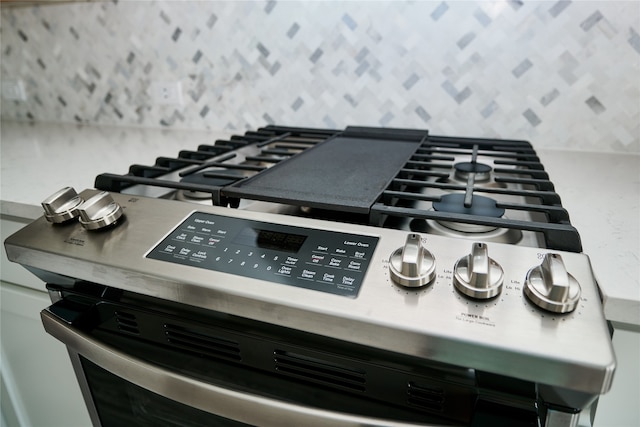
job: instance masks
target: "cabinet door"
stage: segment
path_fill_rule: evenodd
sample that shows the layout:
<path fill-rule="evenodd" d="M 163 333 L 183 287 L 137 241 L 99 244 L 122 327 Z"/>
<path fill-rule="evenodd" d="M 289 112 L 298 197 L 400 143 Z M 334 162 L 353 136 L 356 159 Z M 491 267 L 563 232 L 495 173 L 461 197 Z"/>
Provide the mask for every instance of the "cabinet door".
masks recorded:
<path fill-rule="evenodd" d="M 2 412 L 9 426 L 58 427 L 83 427 L 92 426 L 65 346 L 50 336 L 44 331 L 39 315 L 40 311 L 51 304 L 46 293 L 0 281 L 0 298 L 1 303 L 0 330 L 2 357 Z"/>

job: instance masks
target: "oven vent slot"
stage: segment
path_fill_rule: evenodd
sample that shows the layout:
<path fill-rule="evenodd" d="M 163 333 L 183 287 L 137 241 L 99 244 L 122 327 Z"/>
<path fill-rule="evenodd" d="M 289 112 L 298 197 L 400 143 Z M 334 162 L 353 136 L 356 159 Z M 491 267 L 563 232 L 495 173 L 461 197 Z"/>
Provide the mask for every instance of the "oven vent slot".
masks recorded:
<path fill-rule="evenodd" d="M 362 392 L 366 391 L 366 372 L 342 365 L 315 358 L 281 350 L 275 350 L 275 370 L 282 375 L 299 379 L 313 383 L 338 389 L 351 391 Z"/>
<path fill-rule="evenodd" d="M 203 356 L 236 361 L 241 360 L 239 343 L 223 338 L 210 336 L 199 333 L 177 325 L 169 324 L 165 324 L 165 334 L 168 342 L 171 346 L 196 353 Z"/>
<path fill-rule="evenodd" d="M 115 311 L 115 318 L 117 325 L 119 331 L 129 334 L 139 335 L 140 331 L 136 316 L 130 313 L 121 311 Z"/>
<path fill-rule="evenodd" d="M 444 406 L 445 398 L 445 393 L 443 389 L 439 388 L 422 386 L 410 381 L 407 387 L 407 401 L 410 405 L 431 411 L 442 411 Z"/>

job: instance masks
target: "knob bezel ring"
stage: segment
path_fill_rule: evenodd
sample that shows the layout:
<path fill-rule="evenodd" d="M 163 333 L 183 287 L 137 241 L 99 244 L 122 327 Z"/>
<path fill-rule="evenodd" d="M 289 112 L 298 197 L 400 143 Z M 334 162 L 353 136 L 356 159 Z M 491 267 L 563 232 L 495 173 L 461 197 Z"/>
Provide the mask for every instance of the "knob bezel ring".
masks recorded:
<path fill-rule="evenodd" d="M 463 257 L 457 261 L 454 267 L 453 283 L 456 290 L 469 297 L 480 300 L 488 300 L 494 298 L 500 294 L 502 290 L 504 278 L 504 271 L 497 262 L 490 258 L 489 261 L 490 274 L 499 274 L 498 278 L 493 285 L 486 288 L 480 288 L 473 286 L 469 283 L 470 281 L 468 266 L 468 257 Z M 462 267 L 467 274 L 465 278 L 461 273 Z"/>
<path fill-rule="evenodd" d="M 50 223 L 59 224 L 63 223 L 78 217 L 80 214 L 78 209 L 85 201 L 79 196 L 77 196 L 64 205 L 57 211 L 53 213 L 49 213 L 45 212 L 44 215 L 45 219 Z"/>
<path fill-rule="evenodd" d="M 80 215 L 78 219 L 81 225 L 87 230 L 97 230 L 105 228 L 115 224 L 124 213 L 122 208 L 111 196 L 108 192 L 102 192 L 93 196 L 87 200 L 78 208 Z"/>
<path fill-rule="evenodd" d="M 79 195 L 77 193 L 73 187 L 64 187 L 46 198 L 41 204 L 44 211 L 44 216 L 47 221 L 54 224 L 61 224 L 69 221 L 79 216 L 80 214 L 78 208 L 84 203 L 84 199 Z"/>
<path fill-rule="evenodd" d="M 523 291 L 529 301 L 537 307 L 552 313 L 561 314 L 567 314 L 575 310 L 580 300 L 581 290 L 579 283 L 571 274 L 567 273 L 569 284 L 569 298 L 565 301 L 561 302 L 555 301 L 549 298 L 537 288 L 547 286 L 544 284 L 542 266 L 537 266 L 530 269 L 527 273 Z"/>
<path fill-rule="evenodd" d="M 79 222 L 85 229 L 90 230 L 95 230 L 104 228 L 113 224 L 123 215 L 123 210 L 118 204 L 114 203 L 109 206 L 109 212 L 103 216 L 99 218 L 91 220 L 83 220 L 82 217 L 79 217 Z"/>
<path fill-rule="evenodd" d="M 411 276 L 407 276 L 401 273 L 402 263 L 402 254 L 403 248 L 399 248 L 393 252 L 389 259 L 389 269 L 392 281 L 400 285 L 409 288 L 418 288 L 423 287 L 431 283 L 435 277 L 435 268 L 436 264 L 435 259 L 431 253 L 425 249 L 423 250 L 428 253 L 428 259 L 431 261 L 427 264 L 423 264 L 419 275 L 415 277 Z"/>

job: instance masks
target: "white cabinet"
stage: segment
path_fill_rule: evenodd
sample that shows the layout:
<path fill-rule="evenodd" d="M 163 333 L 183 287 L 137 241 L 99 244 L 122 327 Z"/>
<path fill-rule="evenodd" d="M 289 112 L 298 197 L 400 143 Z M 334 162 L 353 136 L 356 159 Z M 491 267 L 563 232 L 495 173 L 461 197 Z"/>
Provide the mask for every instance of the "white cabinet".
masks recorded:
<path fill-rule="evenodd" d="M 0 312 L 1 374 L 2 398 L 0 402 L 3 417 L 7 427 L 89 427 L 91 423 L 65 347 L 44 331 L 39 314 L 41 310 L 51 304 L 44 284 L 20 266 L 7 261 L 3 243 L 6 237 L 24 225 L 18 221 L 8 221 L 3 219 L 0 226 L 2 242 L 2 265 L 0 287 Z M 7 279 L 21 284 L 7 283 Z"/>
<path fill-rule="evenodd" d="M 58 427 L 86 427 L 91 425 L 65 346 L 46 333 L 40 320 L 39 312 L 50 304 L 47 294 L 23 287 L 0 281 L 1 314 L 0 321 L 1 334 L 3 398 L 1 402 L 3 413 L 9 426 Z"/>

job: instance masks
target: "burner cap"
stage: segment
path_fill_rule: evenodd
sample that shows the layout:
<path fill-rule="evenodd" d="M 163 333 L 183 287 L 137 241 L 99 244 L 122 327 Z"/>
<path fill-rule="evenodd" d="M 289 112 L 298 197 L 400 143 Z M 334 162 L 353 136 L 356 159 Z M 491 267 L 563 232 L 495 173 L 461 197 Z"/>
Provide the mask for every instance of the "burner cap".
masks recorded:
<path fill-rule="evenodd" d="M 490 179 L 492 168 L 491 166 L 483 163 L 469 162 L 462 162 L 454 164 L 455 175 L 458 179 L 465 180 L 468 178 L 469 174 L 475 174 L 474 179 L 478 182 L 487 181 Z"/>
<path fill-rule="evenodd" d="M 492 167 L 486 164 L 481 163 L 469 162 L 462 162 L 454 164 L 454 167 L 456 171 L 464 173 L 488 173 L 492 171 Z"/>
<path fill-rule="evenodd" d="M 448 194 L 441 197 L 440 201 L 433 203 L 433 210 L 440 212 L 466 214 L 479 216 L 499 218 L 503 216 L 505 212 L 505 210 L 496 206 L 496 201 L 490 198 L 476 195 L 473 195 L 471 207 L 467 208 L 464 205 L 465 194 Z"/>

